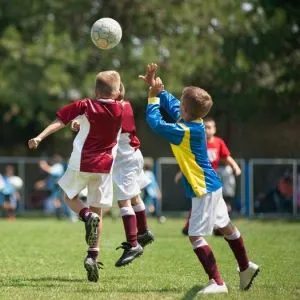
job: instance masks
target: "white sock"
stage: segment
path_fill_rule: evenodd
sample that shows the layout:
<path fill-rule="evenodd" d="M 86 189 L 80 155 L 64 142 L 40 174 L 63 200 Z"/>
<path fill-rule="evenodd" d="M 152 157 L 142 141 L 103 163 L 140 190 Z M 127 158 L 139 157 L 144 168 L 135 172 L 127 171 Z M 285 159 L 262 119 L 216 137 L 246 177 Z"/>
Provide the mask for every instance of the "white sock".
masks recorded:
<path fill-rule="evenodd" d="M 234 240 L 239 239 L 241 235 L 239 231 L 237 230 L 239 229 L 235 229 L 235 231 L 230 235 L 224 235 L 225 239 L 230 240 Z"/>
<path fill-rule="evenodd" d="M 134 212 L 140 212 L 145 210 L 145 206 L 143 201 L 140 202 L 140 203 L 134 206 L 133 205 Z"/>
<path fill-rule="evenodd" d="M 122 207 L 121 206 L 120 211 L 122 217 L 128 215 L 135 215 L 135 213 L 132 207 Z"/>
<path fill-rule="evenodd" d="M 204 238 L 200 238 L 202 239 L 199 239 L 193 242 L 192 245 L 193 249 L 195 249 L 203 246 L 208 245 L 205 239 Z"/>
<path fill-rule="evenodd" d="M 91 247 L 90 248 L 89 246 L 88 251 L 96 251 L 94 252 L 98 251 L 99 253 L 99 248 Z"/>

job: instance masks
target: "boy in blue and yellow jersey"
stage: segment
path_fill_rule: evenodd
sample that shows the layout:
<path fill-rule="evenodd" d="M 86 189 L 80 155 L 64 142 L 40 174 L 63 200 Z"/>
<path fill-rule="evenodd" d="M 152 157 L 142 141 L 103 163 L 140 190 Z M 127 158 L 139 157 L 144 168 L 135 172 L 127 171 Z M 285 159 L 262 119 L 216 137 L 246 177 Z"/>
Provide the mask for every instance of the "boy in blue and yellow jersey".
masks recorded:
<path fill-rule="evenodd" d="M 245 291 L 250 288 L 253 280 L 259 271 L 259 267 L 248 260 L 246 250 L 240 233 L 236 227 L 231 223 L 222 194 L 222 185 L 208 158 L 207 151 L 205 129 L 202 119 L 210 110 L 213 103 L 209 94 L 204 90 L 198 87 L 184 87 L 180 101 L 163 89 L 163 85 L 160 78 L 155 78 L 155 73 L 158 65 L 150 64 L 147 69 L 146 76 L 139 76 L 150 85 L 146 119 L 149 125 L 155 132 L 169 141 L 175 157 L 184 176 L 186 196 L 192 199 L 192 209 L 189 228 L 189 236 L 193 249 L 209 278 L 209 284 L 199 292 L 199 294 L 218 293 L 228 293 L 227 288 L 220 274 L 212 251 L 204 237 L 212 233 L 214 227 L 218 227 L 223 234 L 234 254 L 239 266 L 240 288 Z M 163 107 L 176 123 L 168 123 L 163 120 L 159 108 Z"/>

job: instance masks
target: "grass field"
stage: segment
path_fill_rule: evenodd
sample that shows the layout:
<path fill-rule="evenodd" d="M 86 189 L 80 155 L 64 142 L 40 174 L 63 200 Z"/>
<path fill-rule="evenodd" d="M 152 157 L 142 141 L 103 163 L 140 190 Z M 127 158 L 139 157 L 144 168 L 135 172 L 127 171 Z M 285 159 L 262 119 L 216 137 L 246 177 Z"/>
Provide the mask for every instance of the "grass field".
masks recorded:
<path fill-rule="evenodd" d="M 192 250 L 186 238 L 180 234 L 183 219 L 168 219 L 165 224 L 159 224 L 154 220 L 150 220 L 151 227 L 156 237 L 156 242 L 145 249 L 144 255 L 128 266 L 120 269 L 114 267 L 115 262 L 122 252 L 114 249 L 123 241 L 122 220 L 113 221 L 105 217 L 102 244 L 101 260 L 104 264 L 104 268 L 101 272 L 101 277 L 99 283 L 91 283 L 87 282 L 83 263 L 86 247 L 84 243 L 84 233 L 83 224 L 79 222 L 74 224 L 67 221 L 46 220 L 18 220 L 14 222 L 0 221 L 0 299 L 148 299 L 194 299 L 197 291 L 207 283 L 207 279 Z M 261 272 L 254 283 L 252 289 L 247 292 L 242 292 L 238 290 L 239 281 L 233 256 L 223 239 L 212 237 L 208 239 L 214 250 L 220 269 L 229 289 L 229 295 L 208 296 L 212 299 L 300 299 L 300 223 L 293 223 L 277 221 L 262 222 L 258 221 L 239 220 L 235 222 L 244 236 L 251 259 L 261 265 Z"/>

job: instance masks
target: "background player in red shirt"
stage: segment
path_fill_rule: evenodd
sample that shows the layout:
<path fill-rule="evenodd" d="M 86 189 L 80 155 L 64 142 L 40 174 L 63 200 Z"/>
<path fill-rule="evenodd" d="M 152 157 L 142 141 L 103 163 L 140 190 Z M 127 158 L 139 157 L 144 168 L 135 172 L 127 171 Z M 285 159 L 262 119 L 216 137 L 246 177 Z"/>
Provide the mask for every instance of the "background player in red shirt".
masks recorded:
<path fill-rule="evenodd" d="M 74 212 L 78 213 L 81 218 L 85 223 L 86 235 L 86 241 L 89 246 L 88 254 L 84 261 L 84 266 L 87 272 L 88 280 L 96 282 L 99 278 L 98 269 L 100 266 L 97 260 L 99 249 L 99 236 L 102 228 L 101 224 L 102 216 L 102 208 L 111 207 L 113 198 L 112 177 L 112 167 L 117 148 L 117 140 L 121 127 L 123 108 L 120 102 L 115 100 L 120 95 L 120 76 L 118 72 L 114 71 L 107 71 L 97 74 L 95 91 L 96 99 L 87 98 L 76 101 L 60 109 L 57 113 L 57 119 L 36 137 L 28 141 L 29 149 L 36 149 L 42 140 L 61 129 L 78 116 L 81 116 L 81 123 L 79 132 L 73 142 L 73 150 L 69 161 L 68 168 L 58 183 L 65 193 L 65 202 Z M 87 186 L 88 190 L 87 201 L 88 207 L 76 196 Z"/>
<path fill-rule="evenodd" d="M 208 157 L 214 170 L 217 171 L 219 167 L 220 161 L 222 164 L 229 165 L 233 170 L 235 175 L 238 176 L 241 174 L 241 170 L 239 166 L 235 160 L 231 157 L 230 152 L 224 141 L 219 137 L 215 136 L 216 132 L 216 123 L 212 117 L 206 117 L 204 120 L 205 128 L 206 132 L 207 146 Z M 186 235 L 188 234 L 190 211 L 185 224 L 181 232 Z M 181 177 L 181 173 L 178 173 L 175 178 L 175 182 L 177 183 Z M 226 203 L 230 213 L 231 208 L 230 204 Z M 215 234 L 218 234 L 218 231 L 214 231 Z"/>
<path fill-rule="evenodd" d="M 234 159 L 231 157 L 230 152 L 224 141 L 219 137 L 215 136 L 216 132 L 216 124 L 213 118 L 207 116 L 204 121 L 206 130 L 207 143 L 207 147 L 208 157 L 214 170 L 217 171 L 219 166 L 220 162 L 224 164 L 229 165 L 233 170 L 236 176 L 240 176 L 241 172 L 240 168 Z"/>

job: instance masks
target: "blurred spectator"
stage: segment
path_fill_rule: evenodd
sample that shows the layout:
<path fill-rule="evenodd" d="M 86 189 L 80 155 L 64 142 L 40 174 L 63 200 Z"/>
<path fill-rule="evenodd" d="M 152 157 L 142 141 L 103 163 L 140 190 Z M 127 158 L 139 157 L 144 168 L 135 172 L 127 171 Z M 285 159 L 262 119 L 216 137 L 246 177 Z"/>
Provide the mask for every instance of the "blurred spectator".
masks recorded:
<path fill-rule="evenodd" d="M 268 193 L 259 195 L 255 202 L 255 212 L 260 213 L 292 213 L 293 209 L 293 183 L 292 176 L 286 174 L 281 178 L 277 181 L 275 188 L 271 189 Z"/>
<path fill-rule="evenodd" d="M 13 165 L 6 165 L 5 170 L 4 176 L 0 175 L 0 207 L 2 208 L 4 216 L 9 219 L 14 220 L 16 216 L 16 212 L 19 201 L 21 197 L 19 192 L 23 186 L 23 180 L 19 177 L 15 175 L 15 171 Z"/>
<path fill-rule="evenodd" d="M 146 177 L 151 181 L 145 188 L 143 192 L 144 192 L 143 202 L 145 203 L 147 214 L 155 216 L 159 219 L 160 222 L 165 222 L 166 218 L 165 217 L 161 215 L 161 198 L 162 198 L 160 189 L 159 188 L 157 181 L 153 172 L 153 160 L 145 157 L 144 162 L 144 169 Z"/>
<path fill-rule="evenodd" d="M 50 165 L 47 161 L 43 160 L 40 161 L 39 165 L 42 170 L 48 174 L 47 178 L 43 180 L 36 181 L 35 188 L 38 190 L 46 190 L 49 192 L 49 196 L 45 199 L 44 206 L 44 213 L 49 214 L 55 213 L 59 219 L 63 216 L 64 212 L 64 207 L 62 199 L 62 192 L 57 183 L 59 179 L 60 179 L 64 172 L 64 166 L 62 156 L 55 154 L 50 160 Z"/>
<path fill-rule="evenodd" d="M 236 191 L 236 180 L 235 175 L 231 166 L 227 165 L 220 165 L 218 171 L 217 170 L 218 174 L 219 175 L 222 182 L 223 187 L 222 192 L 223 190 L 223 196 L 227 206 L 228 212 L 230 214 L 234 208 L 234 203 Z"/>

